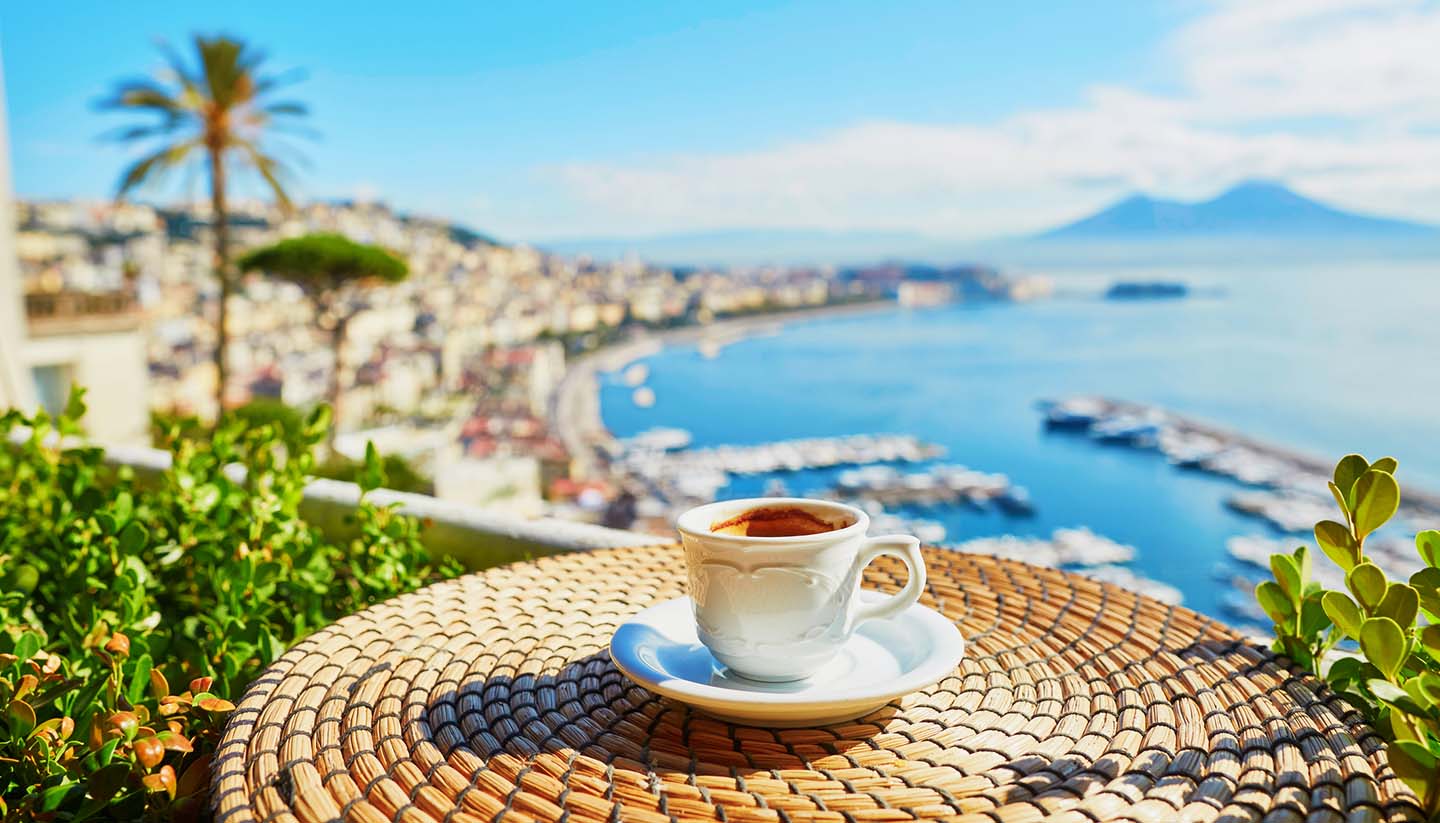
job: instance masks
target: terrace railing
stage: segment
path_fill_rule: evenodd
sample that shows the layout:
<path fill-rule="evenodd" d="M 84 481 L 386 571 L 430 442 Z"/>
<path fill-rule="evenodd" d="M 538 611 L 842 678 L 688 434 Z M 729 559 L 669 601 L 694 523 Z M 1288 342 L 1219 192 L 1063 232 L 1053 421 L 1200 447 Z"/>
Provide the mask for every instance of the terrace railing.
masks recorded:
<path fill-rule="evenodd" d="M 674 541 L 665 537 L 554 518 L 527 519 L 488 511 L 425 495 L 381 489 L 370 492 L 367 499 L 379 505 L 396 504 L 400 511 L 423 521 L 422 542 L 435 554 L 454 557 L 473 570 L 563 552 L 632 546 L 659 545 Z M 349 537 L 352 532 L 346 517 L 356 507 L 362 492 L 355 483 L 317 478 L 306 487 L 301 508 L 301 515 L 333 538 Z M 148 447 L 107 445 L 104 459 L 108 465 L 132 468 L 140 480 L 154 480 L 171 467 L 171 455 L 165 451 Z M 244 467 L 231 466 L 237 478 L 243 477 Z"/>

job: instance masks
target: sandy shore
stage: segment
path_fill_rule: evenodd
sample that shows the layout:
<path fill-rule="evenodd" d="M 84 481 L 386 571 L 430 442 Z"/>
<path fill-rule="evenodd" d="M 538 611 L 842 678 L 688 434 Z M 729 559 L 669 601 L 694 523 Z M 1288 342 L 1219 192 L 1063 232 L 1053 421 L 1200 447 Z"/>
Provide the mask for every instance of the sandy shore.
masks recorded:
<path fill-rule="evenodd" d="M 668 346 L 694 344 L 710 340 L 723 345 L 752 336 L 777 332 L 789 324 L 825 318 L 895 311 L 897 305 L 888 299 L 728 318 L 704 325 L 687 326 L 658 332 L 647 332 L 582 356 L 569 365 L 550 401 L 550 416 L 557 435 L 573 459 L 577 477 L 588 476 L 601 466 L 601 452 L 614 443 L 614 437 L 604 425 L 600 407 L 598 373 L 619 370 L 639 359 L 653 355 Z"/>

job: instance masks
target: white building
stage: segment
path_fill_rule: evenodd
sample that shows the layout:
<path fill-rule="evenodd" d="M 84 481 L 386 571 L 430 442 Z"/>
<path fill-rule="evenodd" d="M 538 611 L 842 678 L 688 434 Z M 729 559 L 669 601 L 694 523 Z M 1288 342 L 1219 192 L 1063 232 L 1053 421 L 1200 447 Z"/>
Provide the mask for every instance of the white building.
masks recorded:
<path fill-rule="evenodd" d="M 139 311 L 133 300 L 116 296 L 63 293 L 43 296 L 27 305 L 19 275 L 3 78 L 0 73 L 0 408 L 16 406 L 30 411 L 38 404 L 54 412 L 63 406 L 72 384 L 85 385 L 90 409 L 84 424 L 90 436 L 103 443 L 136 443 L 145 440 L 148 421 L 147 365 Z"/>

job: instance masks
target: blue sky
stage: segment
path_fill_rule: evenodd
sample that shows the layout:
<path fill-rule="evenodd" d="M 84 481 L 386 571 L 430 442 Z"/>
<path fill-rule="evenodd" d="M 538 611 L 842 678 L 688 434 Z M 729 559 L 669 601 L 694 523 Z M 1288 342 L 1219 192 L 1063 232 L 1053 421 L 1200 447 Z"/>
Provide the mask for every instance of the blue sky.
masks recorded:
<path fill-rule="evenodd" d="M 358 3 L 292 2 L 239 4 L 133 3 L 10 4 L 0 14 L 0 56 L 4 63 L 15 185 L 21 197 L 106 196 L 128 154 L 96 137 L 124 120 L 91 105 L 118 78 L 159 69 L 155 38 L 182 44 L 192 32 L 230 32 L 265 47 L 275 69 L 300 68 L 308 75 L 289 95 L 310 103 L 319 140 L 300 144 L 308 160 L 294 179 L 300 197 L 377 196 L 405 209 L 458 218 L 502 237 L 533 240 L 742 227 L 904 230 L 945 236 L 986 236 L 1038 229 L 1138 188 L 1195 197 L 1250 175 L 1280 176 L 1303 190 L 1373 211 L 1440 220 L 1434 178 L 1405 174 L 1405 164 L 1436 160 L 1435 62 L 1421 41 L 1440 20 L 1433 3 L 1385 0 L 1296 4 L 1279 0 L 1265 14 L 1238 3 L 1166 0 L 1149 3 L 625 3 L 412 3 L 385 15 Z M 1318 45 L 1354 41 L 1345 65 L 1332 64 Z"/>

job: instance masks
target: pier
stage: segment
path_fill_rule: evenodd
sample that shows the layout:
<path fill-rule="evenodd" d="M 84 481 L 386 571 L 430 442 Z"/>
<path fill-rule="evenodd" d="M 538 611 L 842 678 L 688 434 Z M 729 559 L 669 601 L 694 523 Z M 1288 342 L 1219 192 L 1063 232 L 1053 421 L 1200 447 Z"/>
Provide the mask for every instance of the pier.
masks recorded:
<path fill-rule="evenodd" d="M 1225 476 L 1242 484 L 1271 491 L 1237 494 L 1228 502 L 1235 510 L 1265 518 L 1282 531 L 1307 532 L 1316 520 L 1337 517 L 1328 492 L 1334 461 L 1263 441 L 1159 407 L 1098 396 L 1074 396 L 1039 404 L 1047 428 L 1087 435 L 1097 442 L 1160 452 L 1174 466 Z M 1440 495 L 1404 483 L 1400 513 L 1410 521 L 1425 524 L 1440 523 Z"/>
<path fill-rule="evenodd" d="M 1050 539 L 1009 535 L 977 538 L 944 547 L 953 550 L 1019 560 L 1036 565 L 1064 568 L 1138 592 L 1167 603 L 1182 603 L 1182 593 L 1175 587 L 1140 574 L 1129 565 L 1137 555 L 1134 547 L 1120 543 L 1084 527 L 1055 530 Z"/>
<path fill-rule="evenodd" d="M 679 442 L 677 430 L 667 430 L 659 435 L 649 433 L 618 443 L 618 453 L 612 465 L 626 474 L 644 481 L 656 495 L 669 504 L 711 501 L 733 476 L 791 472 L 847 466 L 868 466 L 881 463 L 915 463 L 943 456 L 944 449 L 909 435 L 854 435 L 837 437 L 800 439 L 745 446 L 725 446 L 676 450 L 664 447 L 664 443 Z"/>
<path fill-rule="evenodd" d="M 905 506 L 920 507 L 935 507 L 961 504 L 980 507 L 992 504 L 1011 514 L 1028 514 L 1033 510 L 1028 493 L 1023 487 L 1013 485 L 1007 475 L 978 471 L 962 465 L 933 465 L 916 472 L 903 472 L 892 466 L 871 466 L 842 473 L 833 487 L 827 490 L 826 495 L 851 501 L 872 502 L 885 508 Z"/>

